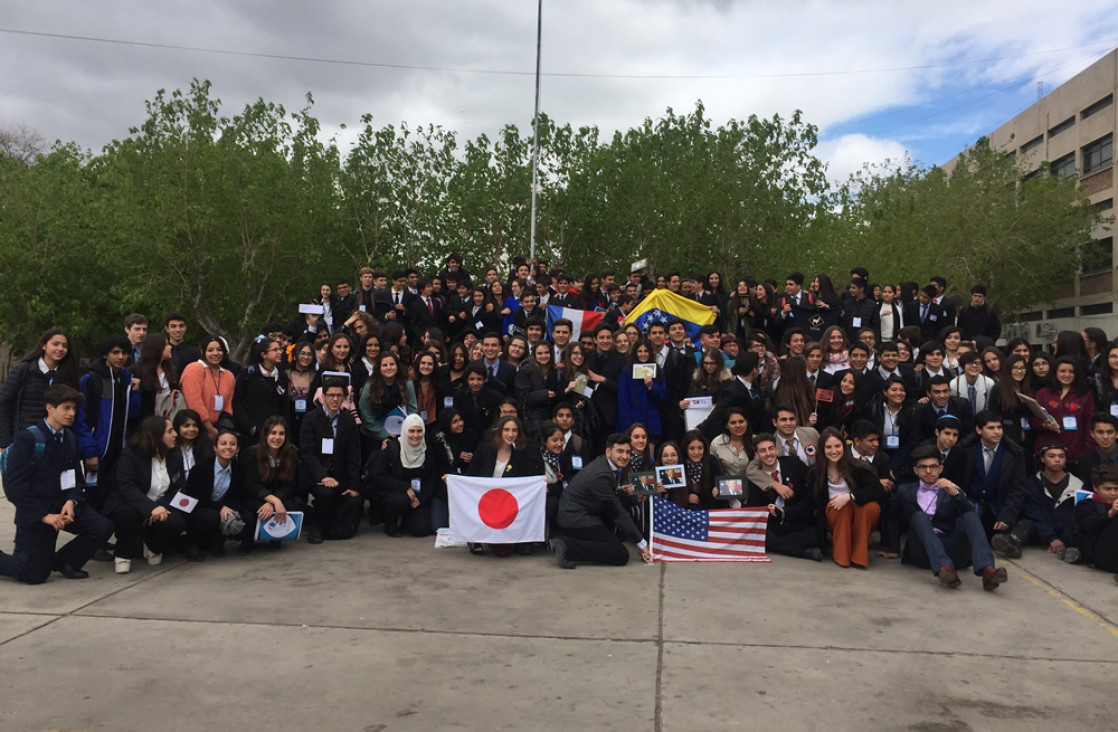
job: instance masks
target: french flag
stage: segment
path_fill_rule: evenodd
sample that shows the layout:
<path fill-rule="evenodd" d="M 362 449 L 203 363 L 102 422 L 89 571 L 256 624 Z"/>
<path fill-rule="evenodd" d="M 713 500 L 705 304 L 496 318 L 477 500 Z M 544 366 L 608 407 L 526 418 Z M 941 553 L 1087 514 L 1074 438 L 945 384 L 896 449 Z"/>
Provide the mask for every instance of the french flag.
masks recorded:
<path fill-rule="evenodd" d="M 549 305 L 547 319 L 547 331 L 550 336 L 555 320 L 564 318 L 572 322 L 572 340 L 577 341 L 583 331 L 591 331 L 601 323 L 604 313 L 596 311 L 587 311 L 559 306 Z"/>

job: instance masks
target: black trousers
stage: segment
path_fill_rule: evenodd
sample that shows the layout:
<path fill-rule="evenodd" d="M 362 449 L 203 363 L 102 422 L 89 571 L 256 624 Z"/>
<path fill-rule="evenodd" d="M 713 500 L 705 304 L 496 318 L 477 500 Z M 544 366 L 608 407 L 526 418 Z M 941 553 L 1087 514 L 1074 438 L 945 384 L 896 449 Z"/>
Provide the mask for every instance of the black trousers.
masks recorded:
<path fill-rule="evenodd" d="M 111 517 L 117 537 L 115 555 L 120 558 L 135 559 L 142 558 L 145 543 L 153 553 L 161 554 L 171 550 L 186 529 L 185 515 L 180 512 L 172 510 L 166 521 L 144 524 L 149 517 L 131 505 L 122 504 L 112 512 Z"/>
<path fill-rule="evenodd" d="M 41 522 L 17 527 L 17 546 L 21 548 L 18 555 L 10 555 L 0 552 L 0 575 L 11 577 L 27 584 L 41 584 L 48 578 L 52 570 L 64 564 L 78 570 L 84 566 L 99 547 L 103 546 L 113 532 L 113 524 L 90 507 L 79 504 L 76 510 L 75 520 L 63 530 L 77 536 L 56 552 L 56 546 L 60 532 Z"/>
<path fill-rule="evenodd" d="M 421 503 L 417 508 L 412 508 L 410 499 L 406 493 L 395 492 L 382 494 L 380 501 L 384 514 L 384 520 L 387 527 L 398 527 L 416 537 L 430 536 L 434 531 L 432 526 L 430 505 Z"/>
<path fill-rule="evenodd" d="M 314 519 L 325 539 L 338 540 L 351 538 L 356 532 L 364 506 L 364 499 L 360 495 L 354 496 L 342 495 L 344 489 L 342 485 L 330 489 L 317 483 L 310 489 L 313 497 Z"/>
<path fill-rule="evenodd" d="M 616 537 L 613 528 L 604 525 L 582 528 L 561 528 L 561 532 L 567 546 L 567 559 L 576 562 L 593 562 L 615 566 L 622 566 L 628 563 L 630 557 L 628 549 L 622 541 Z"/>
<path fill-rule="evenodd" d="M 820 549 L 818 527 L 811 526 L 780 525 L 777 519 L 773 516 L 769 521 L 766 536 L 766 550 L 771 553 L 782 555 L 802 558 L 806 556 L 806 550 L 813 548 Z"/>
<path fill-rule="evenodd" d="M 1118 515 L 1109 519 L 1104 527 L 1092 541 L 1085 541 L 1082 548 L 1087 561 L 1094 564 L 1097 569 L 1109 572 L 1118 572 Z"/>

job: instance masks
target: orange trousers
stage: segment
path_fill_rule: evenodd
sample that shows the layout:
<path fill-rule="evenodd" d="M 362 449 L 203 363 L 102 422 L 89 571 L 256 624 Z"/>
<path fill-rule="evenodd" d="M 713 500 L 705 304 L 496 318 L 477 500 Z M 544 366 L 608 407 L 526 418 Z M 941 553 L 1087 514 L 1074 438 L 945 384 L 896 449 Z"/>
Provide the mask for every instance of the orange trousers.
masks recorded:
<path fill-rule="evenodd" d="M 827 529 L 833 533 L 833 561 L 846 568 L 852 564 L 865 568 L 868 564 L 870 535 L 878 523 L 881 512 L 880 504 L 874 501 L 863 505 L 858 505 L 852 502 L 847 503 L 842 509 L 834 510 L 828 502 L 826 510 Z"/>

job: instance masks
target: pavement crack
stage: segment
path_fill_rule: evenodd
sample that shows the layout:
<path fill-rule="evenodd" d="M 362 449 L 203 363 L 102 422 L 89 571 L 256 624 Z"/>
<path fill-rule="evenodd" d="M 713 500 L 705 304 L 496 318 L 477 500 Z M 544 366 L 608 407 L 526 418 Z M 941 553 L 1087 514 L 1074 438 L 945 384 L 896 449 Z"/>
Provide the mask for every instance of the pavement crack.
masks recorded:
<path fill-rule="evenodd" d="M 665 580 L 667 563 L 660 563 L 660 570 L 658 604 L 658 629 L 656 638 L 657 650 L 657 661 L 655 685 L 654 732 L 662 732 L 663 722 L 662 713 L 663 709 L 662 700 L 662 683 L 664 652 L 664 616 Z"/>

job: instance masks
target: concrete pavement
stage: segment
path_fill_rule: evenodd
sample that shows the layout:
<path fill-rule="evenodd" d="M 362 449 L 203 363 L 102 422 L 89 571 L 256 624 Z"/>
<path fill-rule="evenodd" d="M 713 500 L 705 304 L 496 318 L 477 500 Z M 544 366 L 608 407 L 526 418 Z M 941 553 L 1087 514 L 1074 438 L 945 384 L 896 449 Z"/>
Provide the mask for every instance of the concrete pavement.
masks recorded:
<path fill-rule="evenodd" d="M 549 554 L 501 559 L 471 556 L 463 549 L 433 549 L 433 539 L 392 539 L 368 528 L 351 541 L 212 559 L 197 565 L 173 559 L 154 569 L 139 561 L 130 575 L 115 576 L 110 564 L 90 563 L 91 579 L 27 587 L 0 579 L 0 730 L 208 730 L 212 729 L 431 730 L 589 730 L 856 729 L 867 730 L 1112 729 L 1118 714 L 1118 587 L 1109 575 L 1061 563 L 1036 549 L 1008 565 L 1010 581 L 995 593 L 982 592 L 980 580 L 967 571 L 960 591 L 943 590 L 929 573 L 874 558 L 868 572 L 776 556 L 771 564 L 683 564 L 558 570 Z M 12 508 L 0 503 L 0 546 L 12 546 Z"/>

